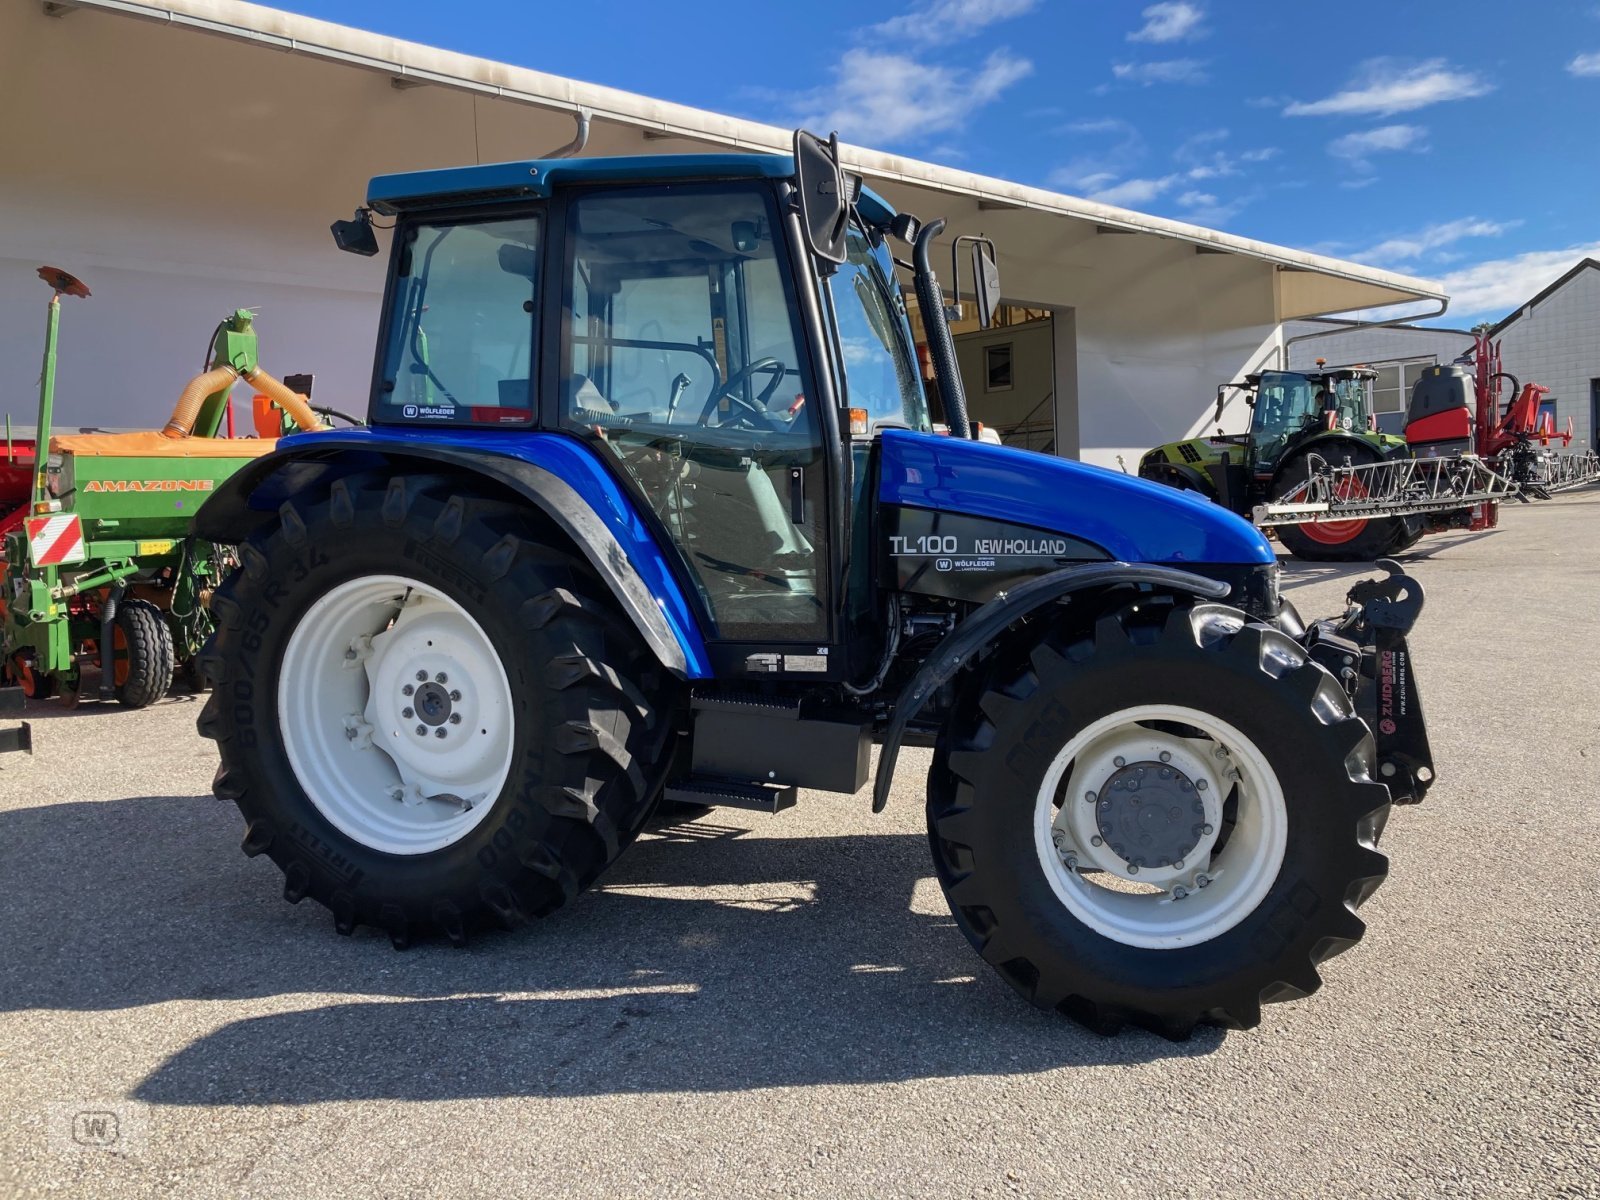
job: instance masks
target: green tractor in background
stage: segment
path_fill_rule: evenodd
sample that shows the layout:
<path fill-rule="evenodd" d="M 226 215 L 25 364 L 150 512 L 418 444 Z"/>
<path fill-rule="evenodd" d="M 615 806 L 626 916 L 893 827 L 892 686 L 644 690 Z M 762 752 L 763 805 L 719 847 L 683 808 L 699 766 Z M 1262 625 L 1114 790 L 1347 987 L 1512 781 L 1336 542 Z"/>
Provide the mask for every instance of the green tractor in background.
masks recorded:
<path fill-rule="evenodd" d="M 1244 381 L 1218 388 L 1216 416 L 1220 420 L 1227 388 L 1241 389 L 1252 412 L 1249 432 L 1188 439 L 1156 447 L 1140 459 L 1139 476 L 1200 494 L 1247 518 L 1255 506 L 1293 497 L 1311 478 L 1314 455 L 1332 466 L 1359 466 L 1411 455 L 1404 437 L 1377 432 L 1368 395 L 1376 371 L 1363 367 L 1324 369 L 1321 359 L 1313 372 L 1271 370 L 1245 376 Z M 1374 560 L 1406 549 L 1426 531 L 1416 518 L 1397 516 L 1312 522 L 1276 527 L 1275 533 L 1289 551 L 1299 558 L 1315 561 Z M 1362 486 L 1353 478 L 1340 483 L 1344 491 Z"/>

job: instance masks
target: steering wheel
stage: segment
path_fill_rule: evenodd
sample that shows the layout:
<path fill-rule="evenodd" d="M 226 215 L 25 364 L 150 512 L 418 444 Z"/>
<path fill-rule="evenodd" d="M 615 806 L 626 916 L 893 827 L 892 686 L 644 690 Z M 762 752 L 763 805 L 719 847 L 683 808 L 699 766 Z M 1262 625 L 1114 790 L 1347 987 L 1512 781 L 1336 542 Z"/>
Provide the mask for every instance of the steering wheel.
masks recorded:
<path fill-rule="evenodd" d="M 736 371 L 722 385 L 714 387 L 699 419 L 699 426 L 709 426 L 712 415 L 723 398 L 729 398 L 749 415 L 756 417 L 770 425 L 772 420 L 765 406 L 781 384 L 786 374 L 786 365 L 780 360 L 769 356 L 752 361 Z M 756 401 L 750 401 L 738 391 L 756 372 L 764 370 L 772 371 L 773 379 L 758 394 Z"/>

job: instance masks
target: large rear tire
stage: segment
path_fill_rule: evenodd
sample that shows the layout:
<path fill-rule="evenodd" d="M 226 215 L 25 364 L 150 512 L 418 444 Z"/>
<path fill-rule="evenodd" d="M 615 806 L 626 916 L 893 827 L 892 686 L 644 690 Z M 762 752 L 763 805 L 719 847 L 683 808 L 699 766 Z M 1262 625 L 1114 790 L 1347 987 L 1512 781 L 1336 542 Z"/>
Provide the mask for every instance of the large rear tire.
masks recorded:
<path fill-rule="evenodd" d="M 1307 561 L 1371 561 L 1397 553 L 1415 542 L 1421 535 L 1420 528 L 1403 517 L 1387 517 L 1280 526 L 1277 531 L 1278 538 L 1293 555 Z M 1282 465 L 1273 483 L 1273 495 L 1286 496 L 1310 477 L 1309 456 L 1301 454 Z M 1352 465 L 1360 466 L 1381 461 L 1377 452 L 1360 445 L 1349 445 L 1346 454 Z"/>
<path fill-rule="evenodd" d="M 1049 632 L 1035 645 L 1000 653 L 960 700 L 937 746 L 928 789 L 929 834 L 938 875 L 959 927 L 986 960 L 1030 1002 L 1111 1034 L 1129 1022 L 1181 1040 L 1200 1022 L 1244 1029 L 1259 1023 L 1261 1003 L 1305 996 L 1319 987 L 1318 964 L 1359 941 L 1365 927 L 1354 911 L 1385 878 L 1387 860 L 1374 848 L 1389 808 L 1388 790 L 1370 779 L 1374 743 L 1334 679 L 1287 637 L 1224 606 L 1145 602 L 1105 617 L 1090 632 Z"/>
<path fill-rule="evenodd" d="M 635 837 L 660 793 L 672 716 L 672 682 L 587 566 L 520 506 L 475 495 L 439 477 L 338 480 L 320 498 L 287 502 L 275 522 L 241 547 L 241 565 L 213 598 L 216 630 L 200 658 L 214 689 L 199 720 L 200 732 L 218 742 L 221 760 L 213 791 L 237 804 L 246 822 L 245 853 L 269 855 L 285 874 L 285 899 L 312 898 L 329 907 L 342 934 L 363 923 L 385 929 L 399 948 L 419 934 L 442 933 L 458 945 L 487 918 L 508 927 L 558 909 L 590 884 Z"/>

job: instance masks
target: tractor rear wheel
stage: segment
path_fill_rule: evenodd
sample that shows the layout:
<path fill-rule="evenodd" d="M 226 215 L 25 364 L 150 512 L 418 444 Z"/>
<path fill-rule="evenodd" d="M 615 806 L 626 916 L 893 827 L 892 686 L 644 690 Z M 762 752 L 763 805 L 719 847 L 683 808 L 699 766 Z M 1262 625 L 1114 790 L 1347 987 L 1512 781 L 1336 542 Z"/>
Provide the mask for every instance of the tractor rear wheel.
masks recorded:
<path fill-rule="evenodd" d="M 286 900 L 310 896 L 331 909 L 341 934 L 363 924 L 383 928 L 400 948 L 415 935 L 441 933 L 461 945 L 472 928 L 491 919 L 507 927 L 555 911 L 589 885 L 634 838 L 660 794 L 672 716 L 672 683 L 583 560 L 561 548 L 520 506 L 464 492 L 459 482 L 431 476 L 341 479 L 320 497 L 287 502 L 277 521 L 242 545 L 241 564 L 212 599 L 217 628 L 200 658 L 214 689 L 200 717 L 200 732 L 220 743 L 215 795 L 235 802 L 246 820 L 245 853 L 267 854 L 284 873 Z"/>
<path fill-rule="evenodd" d="M 124 707 L 136 709 L 146 707 L 163 698 L 171 687 L 175 665 L 172 636 L 165 615 L 159 607 L 145 600 L 125 599 L 118 604 L 113 623 L 113 675 L 115 700 Z"/>
<path fill-rule="evenodd" d="M 1111 1034 L 1129 1022 L 1181 1040 L 1200 1022 L 1245 1029 L 1259 1023 L 1261 1003 L 1298 998 L 1319 988 L 1318 964 L 1357 942 L 1365 927 L 1354 911 L 1386 877 L 1386 859 L 1374 848 L 1390 805 L 1387 789 L 1370 779 L 1374 743 L 1335 680 L 1286 636 L 1222 605 L 1144 602 L 1103 617 L 1091 631 L 1049 633 L 1035 645 L 1000 653 L 959 702 L 937 747 L 929 784 L 929 833 L 938 875 L 958 925 L 986 961 L 1030 1002 Z"/>
<path fill-rule="evenodd" d="M 1422 535 L 1419 526 L 1403 517 L 1389 517 L 1316 522 L 1278 527 L 1277 535 L 1286 548 L 1298 558 L 1308 561 L 1371 561 L 1397 553 L 1413 544 Z M 1282 465 L 1273 483 L 1273 494 L 1278 497 L 1291 495 L 1296 487 L 1307 482 L 1311 470 L 1308 455 L 1299 455 Z M 1351 445 L 1346 452 L 1351 464 L 1358 466 L 1380 462 L 1377 452 L 1360 445 Z M 1360 482 L 1351 479 L 1346 490 L 1361 488 Z M 1350 495 L 1365 495 L 1365 491 L 1351 490 Z"/>

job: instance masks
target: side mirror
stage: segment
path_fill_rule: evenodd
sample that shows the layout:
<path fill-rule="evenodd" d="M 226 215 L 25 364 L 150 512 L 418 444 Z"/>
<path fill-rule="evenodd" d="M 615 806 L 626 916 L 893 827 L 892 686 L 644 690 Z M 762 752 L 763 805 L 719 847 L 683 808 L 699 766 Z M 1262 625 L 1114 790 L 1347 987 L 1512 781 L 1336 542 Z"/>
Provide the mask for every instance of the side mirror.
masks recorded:
<path fill-rule="evenodd" d="M 1220 423 L 1225 406 L 1225 394 L 1226 388 L 1223 386 L 1217 389 L 1214 422 Z"/>
<path fill-rule="evenodd" d="M 973 271 L 975 295 L 981 326 L 986 329 L 991 326 L 1001 301 L 1000 280 L 992 243 L 980 239 L 973 244 Z"/>
<path fill-rule="evenodd" d="M 376 255 L 379 249 L 369 210 L 363 208 L 356 210 L 353 220 L 335 221 L 330 227 L 337 248 L 343 251 L 369 257 Z"/>
<path fill-rule="evenodd" d="M 845 263 L 847 255 L 846 239 L 849 211 L 849 198 L 838 160 L 838 140 L 836 132 L 825 142 L 804 130 L 797 130 L 794 139 L 794 153 L 802 230 L 810 251 L 820 259 L 836 264 Z"/>

